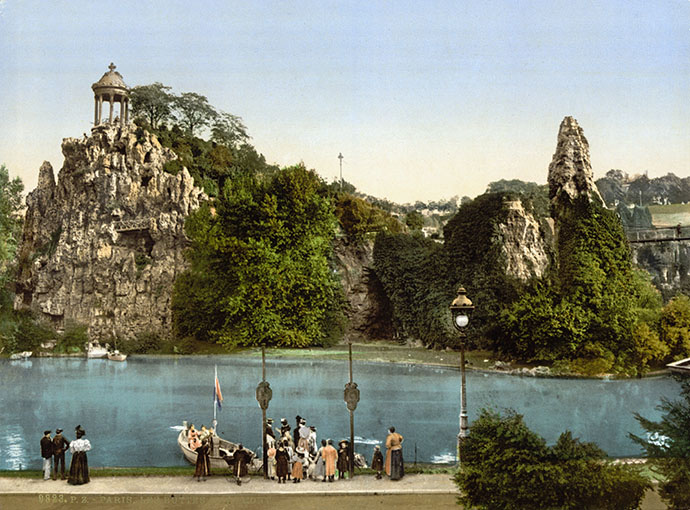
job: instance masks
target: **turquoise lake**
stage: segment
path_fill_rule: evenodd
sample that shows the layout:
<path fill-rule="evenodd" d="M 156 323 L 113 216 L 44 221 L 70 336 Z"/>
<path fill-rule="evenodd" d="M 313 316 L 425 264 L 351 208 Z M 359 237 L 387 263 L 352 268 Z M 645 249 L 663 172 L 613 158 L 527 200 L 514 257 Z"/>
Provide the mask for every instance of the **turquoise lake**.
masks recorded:
<path fill-rule="evenodd" d="M 255 389 L 261 378 L 261 359 L 227 356 L 135 356 L 123 363 L 79 358 L 42 358 L 19 361 L 0 360 L 0 469 L 41 469 L 39 442 L 44 429 L 64 428 L 67 439 L 74 439 L 74 427 L 81 424 L 93 446 L 88 458 L 90 466 L 177 466 L 186 464 L 175 442 L 183 419 L 198 426 L 212 423 L 214 365 L 217 365 L 224 403 L 218 414 L 218 434 L 256 450 L 260 443 L 261 411 L 255 399 Z M 543 379 L 470 371 L 467 375 L 468 414 L 471 424 L 483 407 L 511 408 L 524 415 L 527 425 L 552 444 L 566 428 L 583 441 L 594 441 L 611 456 L 637 456 L 641 450 L 627 437 L 628 432 L 643 433 L 633 416 L 634 411 L 657 421 L 661 413 L 655 409 L 662 397 L 674 399 L 680 395 L 680 385 L 670 377 L 620 380 Z M 404 462 L 454 462 L 460 398 L 460 372 L 456 369 L 413 365 L 355 362 L 354 376 L 362 395 L 355 414 L 356 449 L 370 461 L 374 445 L 384 440 L 387 428 L 393 424 L 404 437 Z M 267 413 L 277 424 L 284 416 L 293 428 L 298 414 L 317 427 L 318 438 L 349 438 L 349 415 L 342 394 L 349 375 L 347 361 L 267 360 L 267 378 L 274 393 Z"/>

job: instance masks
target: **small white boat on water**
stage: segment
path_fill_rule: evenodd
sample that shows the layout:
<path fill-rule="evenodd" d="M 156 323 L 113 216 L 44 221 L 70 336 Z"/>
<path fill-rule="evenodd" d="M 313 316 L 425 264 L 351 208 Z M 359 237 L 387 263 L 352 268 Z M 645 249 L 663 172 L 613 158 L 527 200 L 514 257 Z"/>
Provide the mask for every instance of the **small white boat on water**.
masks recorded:
<path fill-rule="evenodd" d="M 233 455 L 238 448 L 238 444 L 221 438 L 213 432 L 213 447 L 209 455 L 211 469 L 227 469 L 229 465 L 224 456 L 232 461 Z M 189 447 L 188 436 L 189 430 L 185 421 L 183 428 L 177 438 L 178 445 L 186 460 L 192 464 L 196 464 L 197 457 L 197 453 Z M 244 448 L 251 455 L 251 462 L 249 465 L 250 470 L 255 471 L 261 468 L 261 464 L 260 460 L 256 459 L 256 454 L 251 450 Z"/>
<path fill-rule="evenodd" d="M 127 355 L 119 352 L 119 350 L 116 350 L 108 352 L 107 356 L 109 360 L 114 361 L 124 361 L 127 359 Z"/>
<path fill-rule="evenodd" d="M 32 351 L 24 351 L 20 353 L 15 353 L 10 356 L 10 360 L 25 360 L 31 357 L 33 353 Z"/>
<path fill-rule="evenodd" d="M 96 340 L 87 343 L 86 350 L 87 358 L 104 358 L 107 356 L 108 352 L 107 348 L 100 345 L 100 343 Z"/>
<path fill-rule="evenodd" d="M 210 465 L 211 469 L 225 469 L 234 464 L 234 452 L 239 449 L 239 444 L 221 438 L 214 432 L 217 428 L 216 410 L 220 408 L 223 400 L 217 373 L 217 367 L 215 367 L 215 372 L 213 400 L 213 427 L 210 434 L 211 442 L 211 449 L 209 453 Z M 186 460 L 192 464 L 196 464 L 198 454 L 189 446 L 189 431 L 191 427 L 188 427 L 187 421 L 183 421 L 183 425 L 177 439 L 178 446 L 182 452 Z M 251 471 L 259 471 L 262 467 L 262 461 L 256 458 L 256 453 L 246 448 L 242 448 L 250 454 L 250 461 L 247 467 Z"/>

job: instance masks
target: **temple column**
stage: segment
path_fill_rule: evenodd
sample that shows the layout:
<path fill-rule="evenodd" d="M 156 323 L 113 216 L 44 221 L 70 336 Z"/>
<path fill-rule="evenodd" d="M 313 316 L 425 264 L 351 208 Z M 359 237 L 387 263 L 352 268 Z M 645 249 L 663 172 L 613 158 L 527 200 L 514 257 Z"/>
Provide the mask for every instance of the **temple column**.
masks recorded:
<path fill-rule="evenodd" d="M 114 99 L 112 95 L 110 95 L 108 99 L 109 101 L 110 106 L 109 115 L 109 122 L 111 125 L 113 120 L 114 106 Z"/>
<path fill-rule="evenodd" d="M 129 122 L 129 101 L 127 97 L 125 100 L 125 124 L 128 124 Z"/>
<path fill-rule="evenodd" d="M 102 121 L 102 117 L 103 113 L 102 111 L 103 101 L 103 96 L 99 94 L 98 101 L 98 119 L 97 124 L 100 125 Z"/>
<path fill-rule="evenodd" d="M 121 97 L 120 102 L 120 125 L 122 126 L 124 123 L 124 115 L 125 101 L 124 97 Z"/>
<path fill-rule="evenodd" d="M 94 126 L 98 125 L 98 97 L 96 96 L 94 96 Z"/>

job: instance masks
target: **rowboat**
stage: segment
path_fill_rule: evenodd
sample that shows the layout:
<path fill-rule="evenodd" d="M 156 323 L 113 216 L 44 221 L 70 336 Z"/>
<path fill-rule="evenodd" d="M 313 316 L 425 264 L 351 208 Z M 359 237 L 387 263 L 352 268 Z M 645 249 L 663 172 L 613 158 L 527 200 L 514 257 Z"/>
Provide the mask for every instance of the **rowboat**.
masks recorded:
<path fill-rule="evenodd" d="M 238 444 L 221 438 L 214 433 L 213 436 L 213 447 L 209 455 L 211 469 L 227 469 L 230 464 L 223 458 L 226 457 L 232 462 L 233 454 L 238 448 Z M 188 430 L 186 422 L 183 422 L 183 428 L 177 438 L 178 445 L 186 460 L 192 464 L 196 464 L 197 458 L 197 452 L 190 448 L 188 442 Z M 259 470 L 261 466 L 260 460 L 256 459 L 256 454 L 251 450 L 244 448 L 250 454 L 251 460 L 249 468 L 254 471 Z"/>
<path fill-rule="evenodd" d="M 24 352 L 12 354 L 10 357 L 10 360 L 25 360 L 32 356 L 32 351 L 22 351 Z"/>
<path fill-rule="evenodd" d="M 124 361 L 127 359 L 127 355 L 119 352 L 118 350 L 116 350 L 108 352 L 107 356 L 109 360 L 114 361 Z"/>

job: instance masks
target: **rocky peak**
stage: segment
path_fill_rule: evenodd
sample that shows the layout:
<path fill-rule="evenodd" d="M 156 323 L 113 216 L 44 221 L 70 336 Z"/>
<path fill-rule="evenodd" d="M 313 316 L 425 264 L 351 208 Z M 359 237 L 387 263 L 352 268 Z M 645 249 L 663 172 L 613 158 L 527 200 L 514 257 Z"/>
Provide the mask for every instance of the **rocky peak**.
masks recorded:
<path fill-rule="evenodd" d="M 604 206 L 604 202 L 594 182 L 592 169 L 590 160 L 589 145 L 582 129 L 573 117 L 567 116 L 561 123 L 558 135 L 557 146 L 548 170 L 549 193 L 553 207 L 558 208 L 565 202 L 571 202 L 582 196 L 588 196 L 590 200 L 596 201 Z"/>
<path fill-rule="evenodd" d="M 60 327 L 68 320 L 88 324 L 90 335 L 107 339 L 114 335 L 130 337 L 144 331 L 169 330 L 171 323 L 170 300 L 175 276 L 186 267 L 183 255 L 186 242 L 183 230 L 185 217 L 207 197 L 197 188 L 186 169 L 176 175 L 163 171 L 163 164 L 177 157 L 172 151 L 161 146 L 156 137 L 135 126 L 104 124 L 93 128 L 90 136 L 63 139 L 62 150 L 65 159 L 56 184 L 51 165 L 45 162 L 40 169 L 37 188 L 27 196 L 27 209 L 20 253 L 20 268 L 15 306 L 32 308 Z"/>

